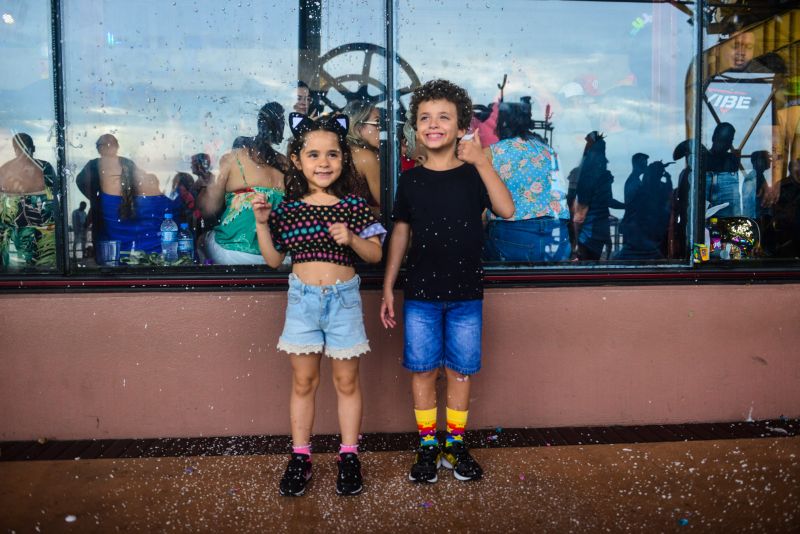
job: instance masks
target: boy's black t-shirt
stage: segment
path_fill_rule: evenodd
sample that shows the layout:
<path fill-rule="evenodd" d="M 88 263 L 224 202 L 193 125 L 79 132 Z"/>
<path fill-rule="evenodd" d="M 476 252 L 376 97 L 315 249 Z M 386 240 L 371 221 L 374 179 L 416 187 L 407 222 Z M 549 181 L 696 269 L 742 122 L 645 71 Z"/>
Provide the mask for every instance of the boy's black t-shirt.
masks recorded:
<path fill-rule="evenodd" d="M 412 231 L 410 248 L 407 260 L 404 293 L 406 299 L 437 301 L 472 300 L 483 298 L 483 272 L 481 258 L 483 240 L 482 212 L 491 207 L 487 190 L 476 168 L 470 164 L 465 164 L 446 171 L 433 171 L 420 166 L 404 172 L 399 179 L 392 219 L 409 223 Z"/>

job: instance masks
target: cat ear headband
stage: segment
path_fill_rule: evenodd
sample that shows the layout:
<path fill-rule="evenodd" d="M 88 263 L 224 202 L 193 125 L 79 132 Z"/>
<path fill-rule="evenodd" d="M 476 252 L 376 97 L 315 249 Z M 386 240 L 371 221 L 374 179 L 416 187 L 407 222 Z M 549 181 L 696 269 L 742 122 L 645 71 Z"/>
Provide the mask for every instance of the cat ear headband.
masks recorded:
<path fill-rule="evenodd" d="M 317 119 L 316 123 L 319 123 L 322 129 L 332 132 L 343 138 L 347 135 L 349 128 L 349 120 L 347 116 L 339 114 L 339 115 L 328 116 Z M 294 137 L 298 137 L 302 135 L 313 128 L 315 121 L 300 113 L 293 112 L 289 114 L 289 123 L 290 129 Z"/>

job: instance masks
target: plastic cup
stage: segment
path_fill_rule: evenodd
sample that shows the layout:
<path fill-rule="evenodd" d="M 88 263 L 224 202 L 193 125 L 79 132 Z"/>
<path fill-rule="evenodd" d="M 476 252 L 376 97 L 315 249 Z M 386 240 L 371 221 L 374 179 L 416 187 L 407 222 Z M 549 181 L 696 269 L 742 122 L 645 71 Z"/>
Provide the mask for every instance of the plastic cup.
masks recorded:
<path fill-rule="evenodd" d="M 100 241 L 98 245 L 99 252 L 98 257 L 100 265 L 105 266 L 118 266 L 119 264 L 121 242 L 117 240 L 108 240 L 106 241 Z"/>

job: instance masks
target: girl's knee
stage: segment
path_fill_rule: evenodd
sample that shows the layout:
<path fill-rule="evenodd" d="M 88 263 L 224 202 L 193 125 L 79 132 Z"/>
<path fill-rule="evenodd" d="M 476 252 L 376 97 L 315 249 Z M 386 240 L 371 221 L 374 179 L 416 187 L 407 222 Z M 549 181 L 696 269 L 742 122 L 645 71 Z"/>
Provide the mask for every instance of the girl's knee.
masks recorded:
<path fill-rule="evenodd" d="M 293 390 L 296 395 L 304 396 L 314 394 L 319 384 L 319 374 L 313 375 L 308 374 L 298 375 L 296 372 L 293 376 Z"/>
<path fill-rule="evenodd" d="M 357 372 L 353 373 L 341 373 L 335 374 L 333 378 L 335 388 L 338 394 L 349 396 L 355 393 L 359 390 L 359 376 Z"/>

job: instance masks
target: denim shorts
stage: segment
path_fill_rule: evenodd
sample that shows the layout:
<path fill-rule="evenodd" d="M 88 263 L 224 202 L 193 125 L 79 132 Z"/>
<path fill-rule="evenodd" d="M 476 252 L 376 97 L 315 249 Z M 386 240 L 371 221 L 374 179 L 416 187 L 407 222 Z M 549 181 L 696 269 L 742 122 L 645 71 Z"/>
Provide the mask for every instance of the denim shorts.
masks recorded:
<path fill-rule="evenodd" d="M 358 274 L 348 281 L 330 285 L 317 286 L 305 284 L 295 274 L 290 274 L 285 324 L 277 346 L 278 350 L 294 354 L 308 354 L 323 353 L 331 358 L 344 359 L 358 356 L 370 350 L 364 327 L 361 300 L 359 292 L 360 280 Z"/>
<path fill-rule="evenodd" d="M 470 375 L 479 371 L 481 367 L 482 300 L 444 301 L 407 300 L 404 303 L 404 351 L 403 366 L 413 372 L 427 372 L 443 366 L 461 374 Z"/>

